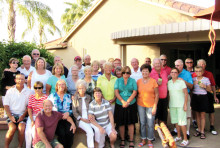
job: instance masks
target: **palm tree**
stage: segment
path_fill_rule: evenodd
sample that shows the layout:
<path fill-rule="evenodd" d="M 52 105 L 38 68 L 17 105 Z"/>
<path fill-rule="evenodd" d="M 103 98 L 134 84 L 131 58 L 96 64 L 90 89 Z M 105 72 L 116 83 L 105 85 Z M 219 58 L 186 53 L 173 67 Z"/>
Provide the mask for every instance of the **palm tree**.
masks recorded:
<path fill-rule="evenodd" d="M 35 25 L 35 16 L 40 17 L 40 15 L 45 14 L 41 12 L 51 12 L 51 9 L 46 5 L 38 1 L 30 0 L 18 1 L 20 0 L 0 0 L 0 2 L 5 2 L 8 6 L 8 11 L 9 9 L 8 16 L 8 33 L 9 41 L 13 41 L 15 40 L 16 24 L 16 18 L 17 12 L 26 19 L 27 24 L 28 26 L 26 30 L 32 30 L 34 25 Z"/>
<path fill-rule="evenodd" d="M 66 9 L 65 12 L 61 17 L 61 23 L 63 24 L 63 28 L 65 32 L 68 32 L 73 26 L 75 22 L 79 20 L 88 9 L 91 5 L 94 0 L 77 0 L 77 3 L 72 3 L 66 2 L 64 3 L 68 5 L 72 7 Z"/>

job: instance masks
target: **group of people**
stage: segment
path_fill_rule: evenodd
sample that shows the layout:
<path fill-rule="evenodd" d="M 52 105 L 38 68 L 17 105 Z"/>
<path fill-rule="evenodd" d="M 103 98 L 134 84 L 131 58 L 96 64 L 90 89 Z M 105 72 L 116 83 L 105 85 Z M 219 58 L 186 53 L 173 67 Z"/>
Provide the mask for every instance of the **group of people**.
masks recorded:
<path fill-rule="evenodd" d="M 18 137 L 19 143 L 18 147 L 22 147 L 25 138 L 27 148 L 33 147 L 38 148 L 46 147 L 69 148 L 73 145 L 76 127 L 80 128 L 86 132 L 87 140 L 87 146 L 90 148 L 103 148 L 105 145 L 105 135 L 108 135 L 111 147 L 113 147 L 119 133 L 121 141 L 119 147 L 125 147 L 126 134 L 128 134 L 129 148 L 134 148 L 134 138 L 135 124 L 140 122 L 140 126 L 141 142 L 137 145 L 140 147 L 146 145 L 150 148 L 153 148 L 154 134 L 154 126 L 155 122 L 162 122 L 167 123 L 168 111 L 168 107 L 170 112 L 171 122 L 176 126 L 172 134 L 177 134 L 175 141 L 181 141 L 181 146 L 185 146 L 189 144 L 189 134 L 191 114 L 193 115 L 193 123 L 198 125 L 194 136 L 204 139 L 206 138 L 204 131 L 205 123 L 205 113 L 209 113 L 210 117 L 210 131 L 213 135 L 217 134 L 214 127 L 214 108 L 213 104 L 214 100 L 218 103 L 218 99 L 216 96 L 215 83 L 214 78 L 211 72 L 205 70 L 206 64 L 205 60 L 201 59 L 197 61 L 197 65 L 194 70 L 193 64 L 193 60 L 189 58 L 185 59 L 186 69 L 183 68 L 185 63 L 180 59 L 176 60 L 174 69 L 167 66 L 167 59 L 166 55 L 162 55 L 158 58 L 153 59 L 151 66 L 151 59 L 147 57 L 144 64 L 139 67 L 139 61 L 135 57 L 131 61 L 132 69 L 128 66 L 123 66 L 119 58 L 91 62 L 91 56 L 85 55 L 84 60 L 79 56 L 74 57 L 74 65 L 68 70 L 64 65 L 59 56 L 54 57 L 54 66 L 50 66 L 40 54 L 39 50 L 35 49 L 31 52 L 31 56 L 25 55 L 22 60 L 22 64 L 18 69 L 18 60 L 12 57 L 9 62 L 10 69 L 5 69 L 2 77 L 3 99 L 3 103 L 8 119 L 8 130 L 5 137 L 5 148 L 8 148 L 11 141 L 16 130 L 18 130 Z M 180 136 L 182 131 L 183 138 Z"/>

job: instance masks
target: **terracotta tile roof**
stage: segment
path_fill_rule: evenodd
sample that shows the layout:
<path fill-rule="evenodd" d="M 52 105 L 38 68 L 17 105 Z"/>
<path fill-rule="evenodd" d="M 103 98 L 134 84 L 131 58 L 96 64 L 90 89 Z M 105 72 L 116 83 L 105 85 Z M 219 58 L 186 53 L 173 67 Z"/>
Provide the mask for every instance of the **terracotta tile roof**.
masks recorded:
<path fill-rule="evenodd" d="M 66 48 L 67 46 L 67 42 L 61 42 L 63 38 L 59 38 L 55 40 L 54 40 L 44 43 L 46 49 L 63 48 Z"/>
<path fill-rule="evenodd" d="M 190 4 L 177 1 L 173 0 L 145 0 L 153 3 L 158 3 L 158 4 L 166 6 L 182 11 L 193 14 L 195 14 L 202 10 L 206 9 L 205 8 Z"/>

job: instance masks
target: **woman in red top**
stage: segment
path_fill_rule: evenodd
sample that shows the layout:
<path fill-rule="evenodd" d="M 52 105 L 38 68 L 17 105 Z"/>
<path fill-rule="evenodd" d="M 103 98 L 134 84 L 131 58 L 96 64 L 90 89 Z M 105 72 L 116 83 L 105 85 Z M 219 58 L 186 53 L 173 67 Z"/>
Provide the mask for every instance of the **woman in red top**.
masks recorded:
<path fill-rule="evenodd" d="M 44 93 L 43 95 L 43 83 L 39 81 L 36 81 L 34 85 L 35 94 L 30 96 L 29 98 L 28 107 L 28 112 L 29 116 L 26 124 L 25 135 L 26 144 L 26 148 L 31 148 L 32 146 L 32 136 L 34 136 L 35 130 L 34 126 L 35 120 L 37 113 L 43 109 L 43 101 L 47 99 L 47 97 Z"/>

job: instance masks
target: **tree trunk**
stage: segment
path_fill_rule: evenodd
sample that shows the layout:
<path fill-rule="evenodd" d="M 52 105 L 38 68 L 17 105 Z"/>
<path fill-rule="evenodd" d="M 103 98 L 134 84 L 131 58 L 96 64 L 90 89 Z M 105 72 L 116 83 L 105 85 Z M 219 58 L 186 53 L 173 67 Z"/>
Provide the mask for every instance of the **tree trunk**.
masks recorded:
<path fill-rule="evenodd" d="M 14 41 L 15 39 L 16 22 L 16 14 L 14 8 L 14 0 L 11 0 L 7 3 L 9 4 L 9 8 L 8 21 L 8 33 L 9 41 Z"/>

